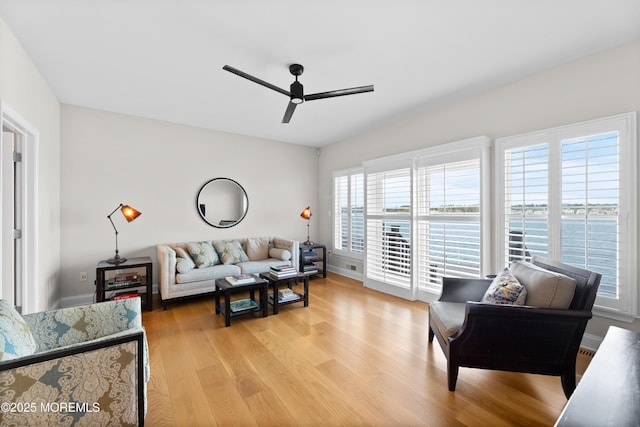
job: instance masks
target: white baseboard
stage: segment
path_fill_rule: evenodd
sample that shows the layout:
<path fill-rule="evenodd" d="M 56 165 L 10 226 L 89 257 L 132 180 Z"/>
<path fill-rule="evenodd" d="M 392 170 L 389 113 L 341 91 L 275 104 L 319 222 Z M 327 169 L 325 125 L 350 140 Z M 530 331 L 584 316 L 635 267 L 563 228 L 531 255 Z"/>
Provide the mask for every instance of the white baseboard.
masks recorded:
<path fill-rule="evenodd" d="M 357 280 L 362 282 L 363 281 L 363 277 L 362 273 L 355 272 L 355 271 L 344 268 L 331 265 L 327 264 L 327 270 L 331 272 L 345 276 L 352 279 Z"/>
<path fill-rule="evenodd" d="M 61 298 L 53 309 L 72 307 L 82 305 L 90 304 L 95 302 L 95 296 L 94 292 L 89 294 L 76 295 L 74 296 Z M 155 294 L 159 292 L 157 284 L 152 284 L 152 293 Z"/>
<path fill-rule="evenodd" d="M 603 337 L 601 337 L 585 333 L 582 340 L 580 345 L 581 347 L 589 350 L 596 351 L 599 347 L 603 339 Z"/>

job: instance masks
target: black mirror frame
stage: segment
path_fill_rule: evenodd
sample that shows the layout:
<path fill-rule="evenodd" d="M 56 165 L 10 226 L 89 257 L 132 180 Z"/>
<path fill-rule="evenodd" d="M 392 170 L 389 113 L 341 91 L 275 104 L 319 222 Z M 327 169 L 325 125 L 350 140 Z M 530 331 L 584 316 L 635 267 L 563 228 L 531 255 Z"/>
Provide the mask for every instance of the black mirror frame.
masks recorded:
<path fill-rule="evenodd" d="M 245 218 L 249 208 L 249 199 L 246 191 L 243 186 L 236 181 L 232 179 L 223 177 L 218 177 L 209 180 L 202 185 L 199 190 L 197 194 L 195 203 L 196 205 L 196 209 L 201 219 L 209 225 L 218 228 L 230 228 L 238 224 Z M 234 222 L 227 225 L 214 224 L 210 222 L 206 218 L 201 209 L 199 203 L 200 195 L 207 185 L 215 181 L 227 181 L 237 185 L 244 195 L 246 202 L 246 207 L 244 211 L 242 216 Z"/>

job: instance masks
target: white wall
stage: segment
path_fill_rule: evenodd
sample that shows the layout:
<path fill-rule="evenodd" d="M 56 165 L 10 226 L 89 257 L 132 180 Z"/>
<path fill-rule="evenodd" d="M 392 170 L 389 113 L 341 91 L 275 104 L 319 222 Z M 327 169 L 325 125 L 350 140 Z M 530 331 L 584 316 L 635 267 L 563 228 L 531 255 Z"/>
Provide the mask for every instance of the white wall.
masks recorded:
<path fill-rule="evenodd" d="M 407 118 L 376 130 L 323 148 L 319 168 L 319 211 L 327 213 L 331 210 L 332 192 L 332 171 L 357 166 L 366 160 L 481 135 L 498 138 L 621 113 L 640 110 L 640 41 L 600 53 L 530 77 L 479 95 L 417 113 Z M 332 242 L 332 218 L 325 214 L 320 217 L 321 240 L 329 246 Z M 603 337 L 609 324 L 617 324 L 603 318 L 594 318 L 586 331 Z M 332 256 L 329 261 L 335 267 L 344 268 L 346 263 L 355 264 L 343 258 Z M 640 322 L 636 321 L 632 324 L 618 324 L 622 327 L 640 330 Z"/>
<path fill-rule="evenodd" d="M 138 219 L 129 223 L 117 212 L 112 218 L 119 232 L 119 247 L 121 256 L 151 256 L 154 261 L 154 285 L 157 281 L 156 247 L 158 243 L 273 235 L 302 241 L 306 239 L 306 222 L 298 216 L 306 205 L 316 205 L 318 160 L 315 148 L 278 142 L 207 130 L 73 106 L 63 105 L 61 114 L 62 160 L 61 167 L 62 197 L 61 292 L 63 305 L 79 303 L 91 298 L 97 262 L 113 256 L 115 247 L 114 231 L 106 216 L 121 202 L 132 206 L 143 213 Z M 248 193 L 249 207 L 247 215 L 237 226 L 227 229 L 217 229 L 206 224 L 197 213 L 195 200 L 198 191 L 205 182 L 216 177 L 228 177 L 240 183 Z M 80 272 L 87 272 L 89 281 L 80 282 Z"/>
<path fill-rule="evenodd" d="M 37 150 L 37 165 L 36 224 L 37 232 L 36 259 L 37 275 L 34 280 L 37 293 L 35 311 L 44 310 L 54 305 L 58 297 L 58 286 L 60 259 L 60 125 L 60 104 L 56 97 L 24 51 L 22 47 L 4 21 L 0 17 L 0 100 L 38 131 Z"/>

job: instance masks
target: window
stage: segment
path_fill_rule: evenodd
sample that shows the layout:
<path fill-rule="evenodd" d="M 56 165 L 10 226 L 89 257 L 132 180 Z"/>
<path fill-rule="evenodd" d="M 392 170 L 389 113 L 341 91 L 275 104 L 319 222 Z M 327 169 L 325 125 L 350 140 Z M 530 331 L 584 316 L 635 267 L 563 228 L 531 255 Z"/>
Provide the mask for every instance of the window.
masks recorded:
<path fill-rule="evenodd" d="M 502 207 L 499 222 L 500 237 L 498 258 L 506 265 L 515 260 L 526 259 L 536 255 L 557 259 L 567 263 L 597 271 L 603 275 L 595 307 L 631 316 L 637 315 L 636 298 L 636 221 L 636 174 L 634 166 L 636 159 L 636 117 L 633 113 L 497 140 L 497 170 L 501 171 L 496 178 Z"/>
<path fill-rule="evenodd" d="M 368 173 L 366 179 L 367 202 L 366 225 L 367 240 L 366 255 L 366 275 L 369 282 L 374 281 L 406 289 L 411 289 L 411 280 L 412 200 L 412 172 L 410 167 L 391 170 Z"/>
<path fill-rule="evenodd" d="M 366 211 L 365 286 L 408 299 L 434 300 L 440 295 L 442 276 L 463 277 L 478 277 L 488 271 L 490 260 L 489 250 L 490 232 L 489 205 L 490 179 L 489 168 L 491 143 L 487 137 L 478 137 L 390 157 L 369 161 L 364 163 Z"/>
<path fill-rule="evenodd" d="M 418 241 L 421 249 L 418 255 L 418 280 L 420 288 L 440 293 L 442 276 L 465 277 L 480 277 L 481 263 L 481 190 L 480 157 L 469 160 L 423 166 L 418 168 Z"/>
<path fill-rule="evenodd" d="M 364 251 L 364 174 L 359 170 L 350 170 L 341 172 L 334 173 L 334 250 L 345 255 L 352 255 L 361 258 Z"/>

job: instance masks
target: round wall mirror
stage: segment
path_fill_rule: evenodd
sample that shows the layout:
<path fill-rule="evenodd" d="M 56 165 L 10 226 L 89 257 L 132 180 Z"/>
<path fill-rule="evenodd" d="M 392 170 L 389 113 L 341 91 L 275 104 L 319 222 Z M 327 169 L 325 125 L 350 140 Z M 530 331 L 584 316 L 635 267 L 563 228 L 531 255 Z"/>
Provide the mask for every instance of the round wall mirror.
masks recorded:
<path fill-rule="evenodd" d="M 227 228 L 232 227 L 240 222 L 246 215 L 248 208 L 248 198 L 246 192 L 242 186 L 232 179 L 226 178 L 214 178 L 203 185 L 198 193 L 196 201 L 196 208 L 202 219 L 210 225 L 219 228 Z"/>

